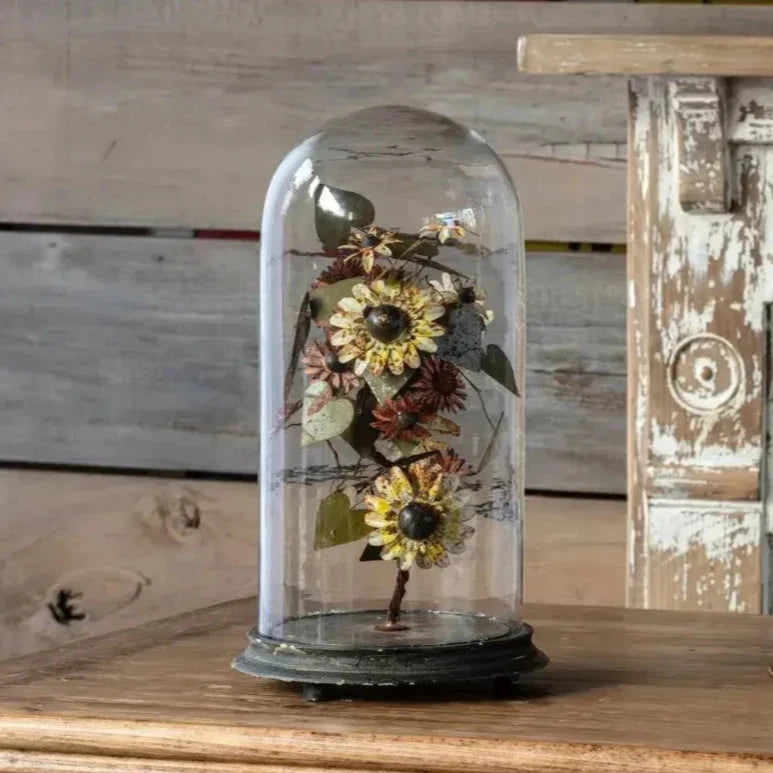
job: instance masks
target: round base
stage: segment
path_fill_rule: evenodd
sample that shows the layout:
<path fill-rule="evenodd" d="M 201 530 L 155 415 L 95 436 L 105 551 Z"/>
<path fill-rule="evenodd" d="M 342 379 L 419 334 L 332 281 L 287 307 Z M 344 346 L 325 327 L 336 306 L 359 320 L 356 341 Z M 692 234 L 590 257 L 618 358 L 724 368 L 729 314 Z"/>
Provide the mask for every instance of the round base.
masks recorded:
<path fill-rule="evenodd" d="M 234 668 L 246 674 L 294 682 L 321 685 L 390 686 L 442 684 L 511 678 L 520 673 L 544 667 L 549 659 L 532 644 L 532 626 L 472 614 L 424 611 L 405 611 L 400 621 L 409 627 L 407 631 L 378 631 L 375 626 L 383 620 L 384 611 L 356 611 L 310 615 L 288 620 L 276 628 L 276 638 L 259 635 L 256 630 L 249 632 L 247 649 L 233 661 Z"/>

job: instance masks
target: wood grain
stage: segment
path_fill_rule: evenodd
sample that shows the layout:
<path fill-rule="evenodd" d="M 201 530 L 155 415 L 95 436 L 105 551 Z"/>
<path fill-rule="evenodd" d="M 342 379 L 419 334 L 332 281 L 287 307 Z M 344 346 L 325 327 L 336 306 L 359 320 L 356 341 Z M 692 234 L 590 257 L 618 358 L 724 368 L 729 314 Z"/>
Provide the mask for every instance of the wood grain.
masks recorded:
<path fill-rule="evenodd" d="M 765 306 L 773 297 L 770 269 L 771 239 L 769 234 L 771 147 L 753 131 L 728 151 L 724 139 L 738 137 L 743 111 L 765 131 L 764 104 L 753 99 L 764 92 L 773 93 L 773 80 L 758 80 L 752 92 L 748 82 L 700 77 L 638 77 L 631 80 L 631 160 L 629 270 L 629 387 L 631 586 L 629 599 L 633 604 L 692 608 L 726 604 L 730 610 L 761 611 L 762 470 L 764 453 L 763 392 L 766 375 Z M 728 110 L 733 117 L 730 133 L 724 133 Z M 725 187 L 730 184 L 732 207 Z"/>
<path fill-rule="evenodd" d="M 0 659 L 61 645 L 248 594 L 257 584 L 257 487 L 252 483 L 165 479 L 131 476 L 2 470 L 0 474 L 0 495 L 5 514 L 0 531 Z M 526 510 L 525 595 L 530 601 L 622 605 L 625 580 L 625 526 L 623 501 L 542 497 L 528 497 Z"/>
<path fill-rule="evenodd" d="M 17 233 L 0 233 L 0 272 L 2 323 L 0 327 L 0 459 L 147 469 L 252 473 L 257 467 L 256 418 L 256 315 L 258 291 L 257 246 L 249 242 Z M 527 487 L 541 490 L 623 492 L 624 398 L 624 258 L 616 254 L 533 253 L 528 257 L 527 394 Z"/>
<path fill-rule="evenodd" d="M 654 609 L 713 610 L 755 613 L 761 612 L 762 560 L 761 552 L 763 515 L 761 503 L 695 500 L 667 500 L 652 498 L 647 501 L 648 534 L 647 585 L 645 592 L 648 607 Z"/>
<path fill-rule="evenodd" d="M 0 2 L 0 92 L 5 96 L 0 126 L 0 221 L 62 223 L 66 222 L 230 228 L 256 228 L 268 179 L 284 152 L 331 117 L 378 103 L 405 103 L 445 113 L 482 131 L 501 154 L 521 193 L 529 238 L 621 243 L 625 238 L 625 83 L 620 79 L 570 77 L 549 82 L 515 72 L 515 42 L 519 34 L 559 32 L 614 33 L 624 27 L 629 33 L 773 34 L 773 19 L 766 8 L 607 4 L 602 15 L 593 4 L 512 3 L 450 0 L 212 0 L 185 4 L 170 0 L 135 0 L 131 5 L 80 0 Z"/>
<path fill-rule="evenodd" d="M 765 771 L 773 769 L 773 747 L 767 723 L 773 704 L 767 668 L 773 621 L 760 616 L 721 616 L 578 607 L 531 606 L 526 615 L 536 626 L 538 643 L 553 657 L 547 670 L 530 676 L 512 700 L 492 700 L 482 693 L 386 693 L 376 698 L 320 704 L 303 703 L 296 687 L 249 678 L 228 669 L 228 659 L 242 647 L 243 634 L 254 614 L 254 600 L 248 598 L 90 642 L 89 647 L 75 646 L 0 665 L 0 747 L 16 771 L 71 770 L 79 762 L 85 770 L 112 771 L 111 760 L 127 758 L 126 770 L 202 770 L 204 765 L 235 771 L 356 770 L 410 771 L 485 772 L 519 770 L 547 773 L 600 771 L 682 773 Z"/>
<path fill-rule="evenodd" d="M 658 74 L 739 76 L 773 76 L 773 38 L 724 35 L 703 36 L 699 35 L 573 35 L 526 35 L 518 41 L 518 68 L 527 73 L 556 74 Z"/>

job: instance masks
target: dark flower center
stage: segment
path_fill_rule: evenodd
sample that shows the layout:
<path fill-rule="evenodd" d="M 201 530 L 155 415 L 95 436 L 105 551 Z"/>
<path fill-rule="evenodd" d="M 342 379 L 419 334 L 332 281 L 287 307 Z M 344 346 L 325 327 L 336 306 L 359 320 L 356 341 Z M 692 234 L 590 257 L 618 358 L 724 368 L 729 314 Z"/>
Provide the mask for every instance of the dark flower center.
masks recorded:
<path fill-rule="evenodd" d="M 363 237 L 362 242 L 363 247 L 370 248 L 376 247 L 381 241 L 380 237 L 370 234 L 368 234 Z"/>
<path fill-rule="evenodd" d="M 424 540 L 428 538 L 436 531 L 441 519 L 439 512 L 429 505 L 414 501 L 405 506 L 400 512 L 398 518 L 398 526 L 401 533 L 410 540 Z"/>
<path fill-rule="evenodd" d="M 383 304 L 376 307 L 367 307 L 362 311 L 368 331 L 373 338 L 382 343 L 392 343 L 399 339 L 409 327 L 409 319 L 407 314 L 399 307 L 389 304 Z"/>
<path fill-rule="evenodd" d="M 474 303 L 476 300 L 476 295 L 475 291 L 473 287 L 464 287 L 459 291 L 458 296 L 460 302 L 464 304 Z"/>
<path fill-rule="evenodd" d="M 327 368 L 334 373 L 342 373 L 349 370 L 349 364 L 341 362 L 335 353 L 331 352 L 326 355 L 324 361 Z"/>
<path fill-rule="evenodd" d="M 396 424 L 399 429 L 404 430 L 413 428 L 418 422 L 420 417 L 418 413 L 407 411 L 402 411 L 398 413 L 396 420 Z"/>
<path fill-rule="evenodd" d="M 434 376 L 433 385 L 436 391 L 442 395 L 446 396 L 454 394 L 458 391 L 459 384 L 456 375 L 448 370 L 442 370 Z"/>

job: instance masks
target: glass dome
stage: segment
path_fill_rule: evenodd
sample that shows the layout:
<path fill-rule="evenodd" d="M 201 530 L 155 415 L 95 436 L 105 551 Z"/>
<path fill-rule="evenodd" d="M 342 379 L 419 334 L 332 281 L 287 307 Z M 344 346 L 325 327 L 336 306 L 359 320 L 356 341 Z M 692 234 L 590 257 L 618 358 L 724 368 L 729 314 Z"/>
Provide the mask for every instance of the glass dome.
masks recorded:
<path fill-rule="evenodd" d="M 521 623 L 524 420 L 524 262 L 521 217 L 515 188 L 498 157 L 477 133 L 437 114 L 401 106 L 369 108 L 332 122 L 290 152 L 274 174 L 266 199 L 262 228 L 260 316 L 260 469 L 261 549 L 258 623 L 237 669 L 307 682 L 419 681 L 436 667 L 456 679 L 442 659 L 496 642 L 476 670 L 513 672 L 513 658 L 536 665 L 529 627 Z M 288 644 L 311 659 L 300 665 L 280 662 Z M 424 658 L 419 675 L 401 655 Z"/>

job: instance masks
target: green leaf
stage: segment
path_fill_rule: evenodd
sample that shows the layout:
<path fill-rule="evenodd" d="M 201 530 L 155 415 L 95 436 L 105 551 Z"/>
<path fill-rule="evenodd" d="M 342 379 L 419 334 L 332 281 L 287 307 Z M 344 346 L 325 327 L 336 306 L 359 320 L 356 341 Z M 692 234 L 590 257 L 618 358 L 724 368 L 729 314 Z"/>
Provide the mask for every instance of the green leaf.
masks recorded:
<path fill-rule="evenodd" d="M 379 375 L 375 375 L 368 368 L 363 375 L 371 390 L 379 403 L 383 403 L 387 399 L 392 397 L 396 394 L 404 387 L 414 371 L 406 369 L 401 375 L 394 375 L 386 369 Z"/>
<path fill-rule="evenodd" d="M 351 401 L 345 398 L 341 398 L 326 400 L 327 393 L 330 387 L 325 381 L 316 381 L 311 383 L 304 394 L 301 433 L 301 443 L 304 447 L 333 438 L 342 434 L 350 425 L 354 416 L 354 406 Z M 320 398 L 323 398 L 324 404 L 320 407 Z"/>
<path fill-rule="evenodd" d="M 315 527 L 314 548 L 318 550 L 348 543 L 366 537 L 372 529 L 363 521 L 366 510 L 352 509 L 348 496 L 344 493 L 339 491 L 331 494 L 321 501 L 318 509 Z"/>
<path fill-rule="evenodd" d="M 410 234 L 401 232 L 397 232 L 394 237 L 401 240 L 400 242 L 389 246 L 395 259 L 409 259 L 410 255 L 406 258 L 403 258 L 403 253 L 410 249 L 410 254 L 419 257 L 427 259 L 437 256 L 438 252 L 438 247 L 436 242 L 425 239 L 420 239 L 418 234 Z"/>
<path fill-rule="evenodd" d="M 284 390 L 284 400 L 288 400 L 300 356 L 309 334 L 311 317 L 309 308 L 310 296 L 308 291 L 304 296 L 299 310 L 296 322 L 293 343 L 285 375 Z"/>
<path fill-rule="evenodd" d="M 515 395 L 521 397 L 516 381 L 513 369 L 507 357 L 501 348 L 491 343 L 487 348 L 485 353 L 481 355 L 480 365 L 480 369 Z"/>
<path fill-rule="evenodd" d="M 363 386 L 357 393 L 354 410 L 354 418 L 342 437 L 361 457 L 372 458 L 374 451 L 374 444 L 380 433 L 370 425 L 374 419 L 372 411 L 377 404 L 375 397 L 367 386 Z"/>
<path fill-rule="evenodd" d="M 439 249 L 436 242 L 425 239 L 419 239 L 418 235 L 412 234 L 396 233 L 395 237 L 401 239 L 401 244 L 390 245 L 393 257 L 399 260 L 404 260 L 422 266 L 451 274 L 469 280 L 469 276 L 431 259 L 438 255 Z"/>
<path fill-rule="evenodd" d="M 373 223 L 375 216 L 375 206 L 365 197 L 357 193 L 320 184 L 314 193 L 315 207 L 315 225 L 317 234 L 325 250 L 332 251 L 345 244 L 349 238 L 351 227 L 363 228 Z"/>
<path fill-rule="evenodd" d="M 474 474 L 477 475 L 487 466 L 496 447 L 500 431 L 504 416 L 504 411 L 502 411 L 493 431 L 491 438 L 483 454 L 478 468 Z"/>
<path fill-rule="evenodd" d="M 329 285 L 311 290 L 309 294 L 309 301 L 311 317 L 318 326 L 326 323 L 335 311 L 340 300 L 351 295 L 351 291 L 354 286 L 365 281 L 365 277 L 356 277 L 343 280 Z"/>

